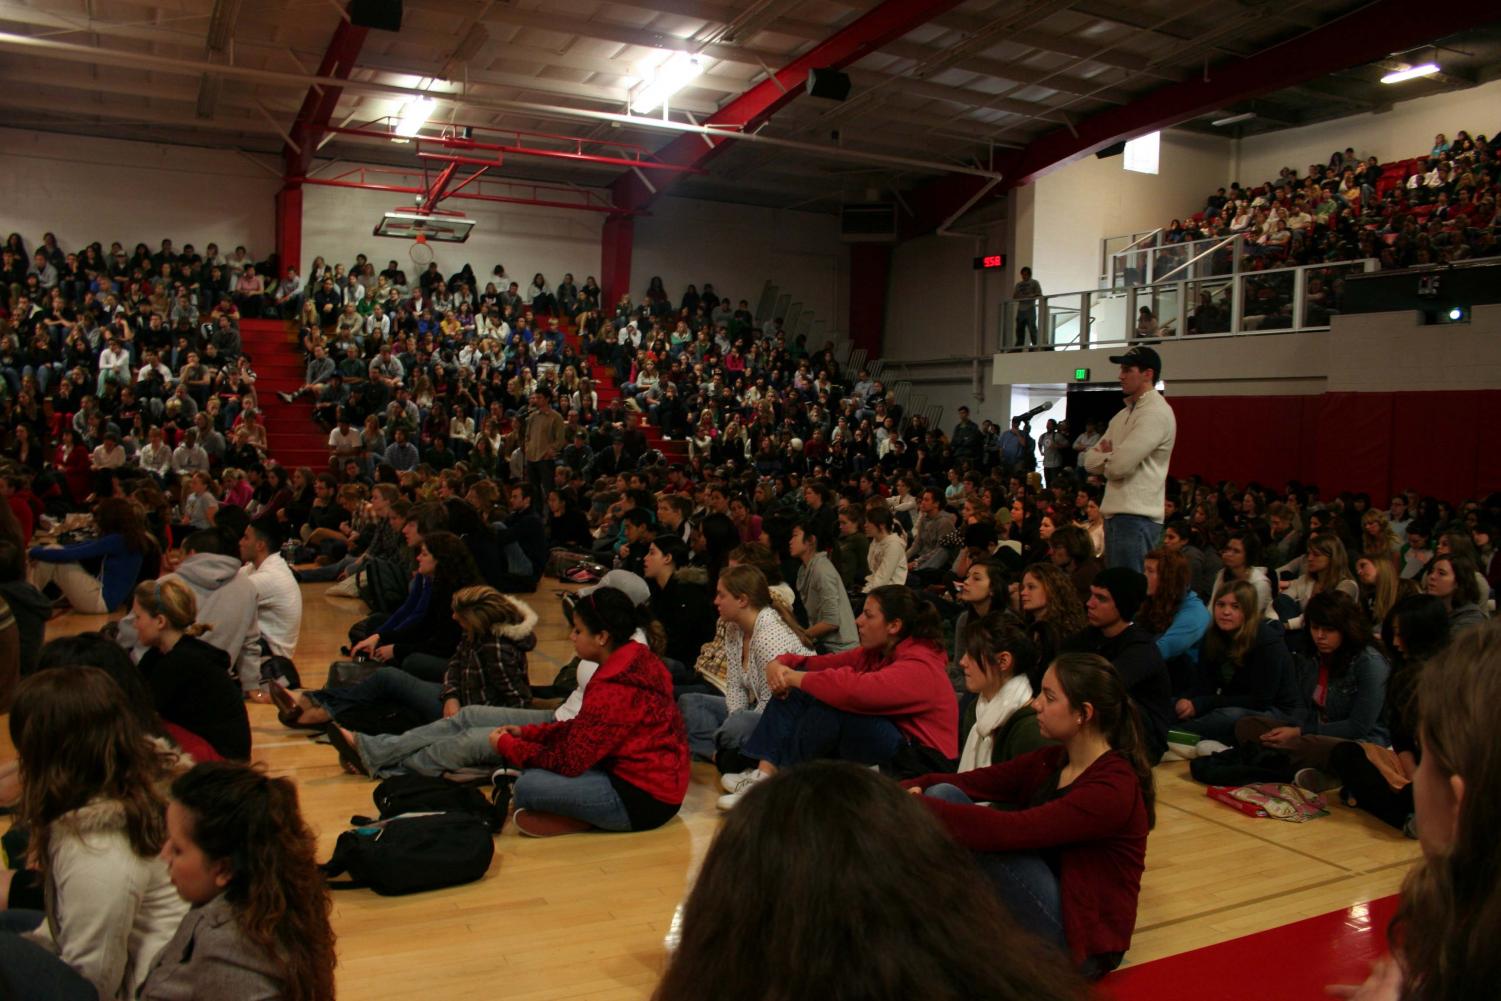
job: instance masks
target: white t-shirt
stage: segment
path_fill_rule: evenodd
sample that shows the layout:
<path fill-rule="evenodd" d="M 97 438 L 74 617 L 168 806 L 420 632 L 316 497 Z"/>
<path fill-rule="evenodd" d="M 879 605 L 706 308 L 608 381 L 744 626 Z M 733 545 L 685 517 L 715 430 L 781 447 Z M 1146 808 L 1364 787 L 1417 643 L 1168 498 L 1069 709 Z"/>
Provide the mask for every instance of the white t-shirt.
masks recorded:
<path fill-rule="evenodd" d="M 249 576 L 257 589 L 258 625 L 273 654 L 289 657 L 293 655 L 299 638 L 302 613 L 302 596 L 298 583 L 281 555 L 276 553 L 268 556 L 257 569 L 252 563 L 242 567 L 241 573 Z"/>

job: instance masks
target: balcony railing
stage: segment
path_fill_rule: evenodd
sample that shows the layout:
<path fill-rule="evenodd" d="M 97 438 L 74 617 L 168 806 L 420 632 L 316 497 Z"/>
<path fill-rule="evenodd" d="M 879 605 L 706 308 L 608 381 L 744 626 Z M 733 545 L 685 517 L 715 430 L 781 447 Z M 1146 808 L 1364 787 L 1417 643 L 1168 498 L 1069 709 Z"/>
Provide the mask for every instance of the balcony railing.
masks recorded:
<path fill-rule="evenodd" d="M 1196 264 L 1183 269 L 1180 261 L 1180 281 L 1048 295 L 1033 301 L 1008 300 L 1001 304 L 999 351 L 1016 351 L 1032 349 L 1070 350 L 1142 340 L 1156 340 L 1192 336 L 1218 336 L 1328 329 L 1330 316 L 1339 312 L 1347 276 L 1378 270 L 1376 259 L 1271 269 L 1238 271 L 1223 275 L 1195 273 Z"/>

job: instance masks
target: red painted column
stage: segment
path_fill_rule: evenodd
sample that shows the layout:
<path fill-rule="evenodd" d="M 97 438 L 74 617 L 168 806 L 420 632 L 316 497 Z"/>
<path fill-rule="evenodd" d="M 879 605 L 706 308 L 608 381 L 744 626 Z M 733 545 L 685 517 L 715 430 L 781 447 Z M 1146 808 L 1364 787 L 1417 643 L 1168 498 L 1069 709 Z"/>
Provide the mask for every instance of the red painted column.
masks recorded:
<path fill-rule="evenodd" d="M 599 279 L 603 292 L 602 308 L 606 315 L 612 315 L 614 307 L 620 296 L 630 292 L 631 269 L 634 231 L 634 221 L 632 216 L 611 216 L 603 224 L 601 238 L 601 271 Z"/>
<path fill-rule="evenodd" d="M 275 200 L 277 258 L 280 272 L 276 277 L 279 281 L 289 268 L 297 268 L 301 276 L 300 262 L 302 235 L 303 191 L 300 184 L 289 184 L 277 193 Z"/>
<path fill-rule="evenodd" d="M 880 358 L 882 352 L 892 256 L 895 245 L 887 243 L 854 243 L 850 248 L 849 306 L 848 311 L 850 337 L 855 347 L 866 349 L 869 358 Z"/>

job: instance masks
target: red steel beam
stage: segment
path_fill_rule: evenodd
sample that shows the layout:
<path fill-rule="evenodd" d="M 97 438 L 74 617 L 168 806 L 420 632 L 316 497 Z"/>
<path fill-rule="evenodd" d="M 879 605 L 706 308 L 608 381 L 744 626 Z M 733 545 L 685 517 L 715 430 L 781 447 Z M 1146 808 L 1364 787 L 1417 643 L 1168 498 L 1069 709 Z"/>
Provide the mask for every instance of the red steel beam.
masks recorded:
<path fill-rule="evenodd" d="M 1491 24 L 1498 16 L 1494 0 L 1456 0 L 1430 6 L 1403 0 L 1379 0 L 1356 11 L 1247 58 L 1211 67 L 1206 75 L 1163 87 L 1136 101 L 1100 113 L 1075 124 L 1075 131 L 1055 130 L 1015 154 L 1009 170 L 1004 160 L 1000 167 L 1011 187 L 1028 183 L 1044 173 L 1111 144 L 1180 123 L 1209 111 L 1366 63 L 1457 33 Z"/>
<path fill-rule="evenodd" d="M 524 146 L 487 143 L 453 137 L 416 137 L 415 141 L 419 147 L 424 143 L 433 144 L 445 150 L 478 150 L 613 166 L 633 167 L 677 173 L 704 173 L 702 169 L 649 160 L 589 153 L 542 149 Z M 349 135 L 375 139 L 388 140 L 394 135 L 390 131 L 368 128 L 328 127 L 323 131 L 341 135 Z M 564 136 L 549 138 L 581 144 L 588 141 Z"/>
<path fill-rule="evenodd" d="M 277 225 L 276 230 L 278 263 L 281 269 L 300 268 L 302 225 L 302 195 L 294 179 L 304 177 L 312 162 L 317 146 L 330 122 L 343 88 L 327 86 L 312 86 L 306 95 L 290 131 L 293 142 L 283 146 L 284 185 L 276 200 Z M 319 77 L 347 79 L 356 63 L 368 32 L 367 28 L 356 26 L 345 16 L 339 21 L 317 71 Z"/>
<path fill-rule="evenodd" d="M 445 192 L 458 166 L 457 161 L 450 161 L 442 170 L 425 192 L 423 201 L 418 209 L 419 213 L 430 213 L 445 196 Z"/>
<path fill-rule="evenodd" d="M 619 210 L 607 204 L 574 203 L 544 199 L 491 195 L 474 192 L 450 192 L 449 197 L 460 199 L 597 212 L 615 215 L 619 214 Z M 292 183 L 415 195 L 425 194 L 429 189 L 414 185 L 392 185 L 329 179 L 303 176 L 291 179 Z M 404 206 L 401 211 L 412 211 Z"/>
<path fill-rule="evenodd" d="M 810 68 L 843 68 L 959 5 L 960 0 L 886 0 L 743 94 L 724 105 L 701 124 L 749 131 L 760 126 L 781 108 L 802 94 Z M 727 140 L 706 139 L 702 134 L 683 134 L 656 153 L 656 161 L 700 170 Z M 614 202 L 621 210 L 640 211 L 672 181 L 658 182 L 655 194 L 633 171 L 620 175 L 612 185 Z"/>
<path fill-rule="evenodd" d="M 316 147 L 327 131 L 342 91 L 340 87 L 314 86 L 309 89 L 291 129 L 291 134 L 298 147 L 284 146 L 285 173 L 288 177 L 304 175 L 311 164 Z M 347 78 L 356 64 L 369 29 L 355 25 L 344 17 L 339 22 L 317 71 L 318 76 L 328 78 Z"/>

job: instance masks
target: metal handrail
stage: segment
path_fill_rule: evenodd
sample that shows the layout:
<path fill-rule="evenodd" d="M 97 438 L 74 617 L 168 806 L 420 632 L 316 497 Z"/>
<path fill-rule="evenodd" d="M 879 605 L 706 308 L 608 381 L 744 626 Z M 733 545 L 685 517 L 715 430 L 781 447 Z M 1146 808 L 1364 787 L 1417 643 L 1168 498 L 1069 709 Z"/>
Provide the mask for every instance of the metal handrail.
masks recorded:
<path fill-rule="evenodd" d="M 1112 257 L 1118 257 L 1131 252 L 1144 240 L 1154 237 L 1163 231 L 1163 227 L 1159 227 L 1139 238 L 1124 248 L 1111 254 Z"/>
<path fill-rule="evenodd" d="M 1174 268 L 1165 275 L 1154 279 L 1154 283 L 1168 281 L 1175 274 L 1191 266 L 1198 261 L 1246 235 L 1243 231 L 1227 237 L 1206 250 Z"/>

